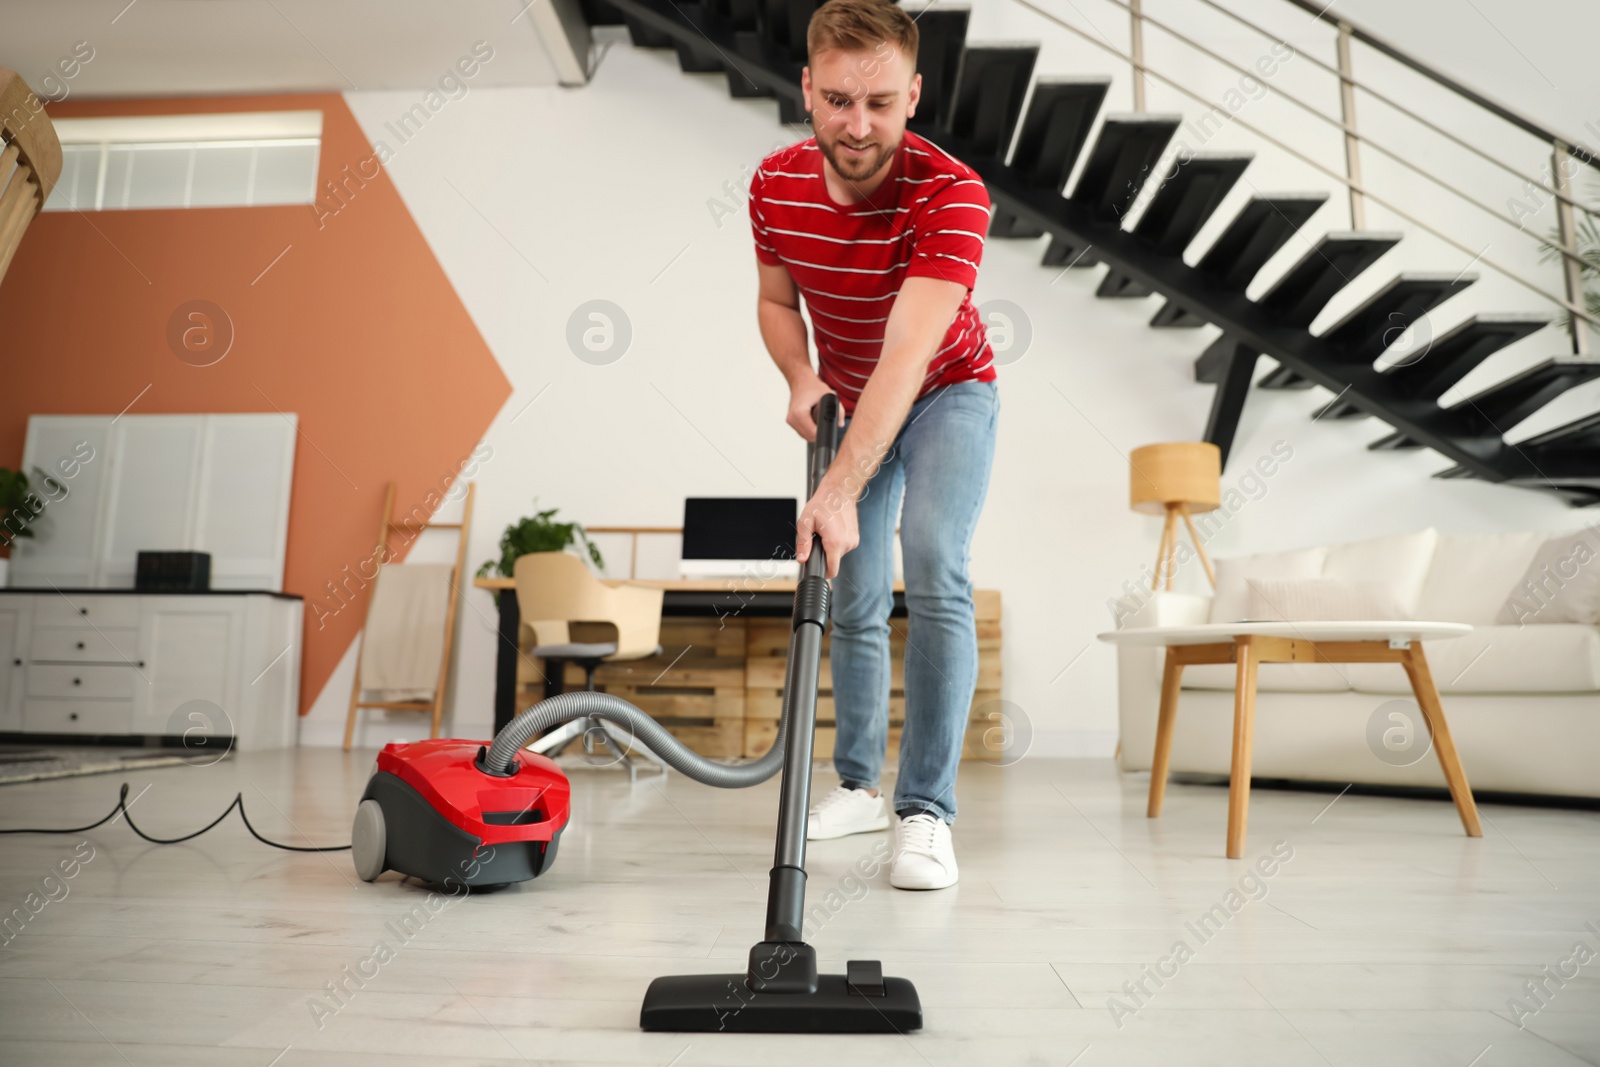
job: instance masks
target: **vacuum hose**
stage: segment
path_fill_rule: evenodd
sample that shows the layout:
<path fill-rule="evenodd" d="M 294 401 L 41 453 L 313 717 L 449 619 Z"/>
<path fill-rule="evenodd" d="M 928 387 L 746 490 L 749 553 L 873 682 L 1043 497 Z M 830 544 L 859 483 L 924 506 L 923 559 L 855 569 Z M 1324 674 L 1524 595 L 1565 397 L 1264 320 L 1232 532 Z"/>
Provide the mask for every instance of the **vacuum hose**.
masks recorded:
<path fill-rule="evenodd" d="M 780 721 L 777 740 L 769 751 L 759 759 L 741 764 L 727 764 L 710 760 L 688 749 L 647 713 L 615 695 L 587 690 L 557 694 L 532 706 L 503 728 L 481 761 L 480 768 L 489 774 L 508 776 L 514 773 L 514 757 L 525 745 L 550 728 L 580 718 L 592 716 L 621 725 L 669 765 L 697 781 L 718 788 L 735 789 L 751 787 L 771 779 L 783 766 L 784 738 L 788 725 L 787 714 Z"/>
<path fill-rule="evenodd" d="M 669 765 L 697 781 L 717 788 L 747 788 L 769 780 L 785 765 L 785 740 L 796 707 L 803 706 L 807 732 L 813 727 L 822 633 L 828 618 L 831 594 L 826 578 L 826 555 L 820 536 L 813 534 L 813 544 L 796 587 L 786 682 L 776 742 L 764 756 L 738 765 L 709 760 L 685 747 L 647 713 L 614 695 L 588 690 L 556 694 L 532 706 L 503 728 L 476 764 L 483 772 L 502 777 L 515 774 L 515 755 L 532 740 L 556 725 L 591 716 L 621 725 Z M 816 424 L 815 438 L 807 446 L 807 498 L 815 495 L 839 448 L 840 406 L 836 394 L 825 394 L 810 411 Z"/>

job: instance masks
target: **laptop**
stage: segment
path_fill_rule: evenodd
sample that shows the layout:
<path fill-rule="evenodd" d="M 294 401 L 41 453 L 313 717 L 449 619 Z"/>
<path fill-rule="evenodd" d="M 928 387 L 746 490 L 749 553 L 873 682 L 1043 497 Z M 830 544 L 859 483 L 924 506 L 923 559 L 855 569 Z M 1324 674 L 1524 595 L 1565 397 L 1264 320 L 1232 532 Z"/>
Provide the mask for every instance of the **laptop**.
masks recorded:
<path fill-rule="evenodd" d="M 793 555 L 799 503 L 795 498 L 738 497 L 734 498 L 685 498 L 680 576 L 686 579 L 738 578 L 798 578 L 799 566 Z"/>

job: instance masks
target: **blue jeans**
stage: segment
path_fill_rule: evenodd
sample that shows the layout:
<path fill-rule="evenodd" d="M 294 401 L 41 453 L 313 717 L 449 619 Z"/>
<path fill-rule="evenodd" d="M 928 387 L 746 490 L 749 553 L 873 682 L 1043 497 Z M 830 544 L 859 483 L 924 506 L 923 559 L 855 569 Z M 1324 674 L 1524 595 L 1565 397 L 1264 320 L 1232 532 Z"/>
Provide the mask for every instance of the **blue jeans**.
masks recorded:
<path fill-rule="evenodd" d="M 832 589 L 830 653 L 837 730 L 833 764 L 846 787 L 877 788 L 886 753 L 890 688 L 890 620 L 894 575 L 893 539 L 899 517 L 908 622 L 904 668 L 905 720 L 900 745 L 894 808 L 925 807 L 950 824 L 956 817 L 955 783 L 979 667 L 974 606 L 968 569 L 970 544 L 987 492 L 994 449 L 999 400 L 996 382 L 967 381 L 941 387 L 917 401 L 857 504 L 860 544 L 841 558 Z"/>

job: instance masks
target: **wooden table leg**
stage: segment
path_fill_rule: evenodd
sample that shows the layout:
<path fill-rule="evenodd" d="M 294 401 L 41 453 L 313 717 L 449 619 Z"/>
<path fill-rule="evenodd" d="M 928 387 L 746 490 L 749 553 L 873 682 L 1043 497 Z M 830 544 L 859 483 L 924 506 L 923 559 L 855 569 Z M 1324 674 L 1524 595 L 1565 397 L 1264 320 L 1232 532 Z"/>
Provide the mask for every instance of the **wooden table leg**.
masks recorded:
<path fill-rule="evenodd" d="M 1412 641 L 1402 662 L 1412 686 L 1417 701 L 1426 719 L 1447 784 L 1467 834 L 1474 837 L 1482 836 L 1476 805 L 1447 724 L 1439 695 L 1420 642 Z"/>
<path fill-rule="evenodd" d="M 1152 765 L 1150 790 L 1146 817 L 1153 818 L 1160 816 L 1169 766 L 1177 703 L 1183 667 L 1174 648 L 1168 647 L 1165 651 L 1165 657 L 1156 741 Z"/>
<path fill-rule="evenodd" d="M 1246 836 L 1251 769 L 1251 759 L 1258 661 L 1251 637 L 1247 635 L 1235 638 L 1235 653 L 1237 668 L 1235 707 L 1226 850 L 1227 857 L 1233 859 L 1241 858 Z"/>

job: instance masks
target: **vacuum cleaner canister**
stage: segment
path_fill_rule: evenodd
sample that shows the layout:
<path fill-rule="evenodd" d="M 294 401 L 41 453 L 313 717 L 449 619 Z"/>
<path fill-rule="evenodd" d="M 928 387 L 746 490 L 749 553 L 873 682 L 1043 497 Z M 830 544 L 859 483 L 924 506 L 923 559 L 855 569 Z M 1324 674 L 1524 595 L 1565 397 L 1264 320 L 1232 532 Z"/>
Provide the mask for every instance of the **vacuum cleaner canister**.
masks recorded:
<path fill-rule="evenodd" d="M 556 854 L 559 837 L 570 817 L 570 783 L 554 761 L 526 751 L 517 755 L 511 775 L 492 775 L 480 767 L 484 744 L 470 740 L 439 739 L 384 746 L 357 810 L 352 831 L 352 853 L 358 876 L 371 882 L 388 869 L 453 888 L 498 885 L 533 879 L 549 868 Z"/>

